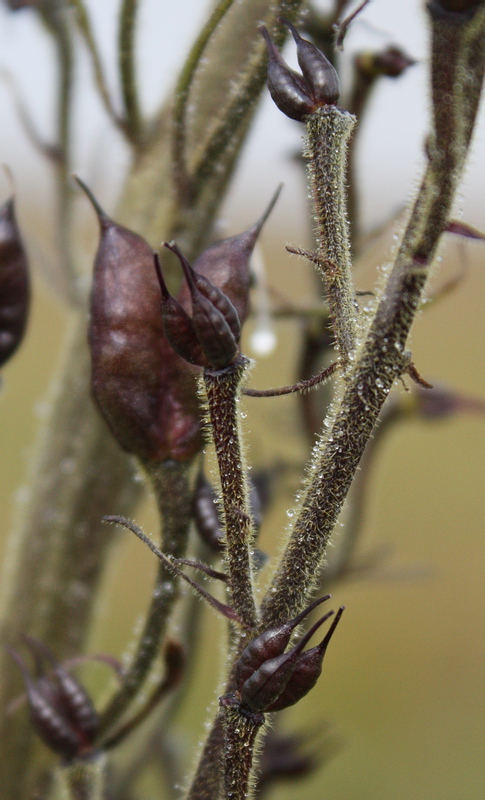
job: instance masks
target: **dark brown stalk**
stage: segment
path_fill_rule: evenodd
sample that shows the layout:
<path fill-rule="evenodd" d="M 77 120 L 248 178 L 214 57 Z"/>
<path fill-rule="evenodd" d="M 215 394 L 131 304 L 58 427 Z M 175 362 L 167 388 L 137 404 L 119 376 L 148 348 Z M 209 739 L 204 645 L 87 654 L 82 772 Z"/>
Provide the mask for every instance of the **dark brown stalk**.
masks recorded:
<path fill-rule="evenodd" d="M 244 715 L 238 707 L 230 706 L 224 708 L 224 781 L 225 797 L 229 800 L 248 800 L 253 797 L 253 783 L 251 779 L 251 771 L 253 763 L 253 757 L 257 736 L 264 722 L 264 716 L 260 714 Z"/>
<path fill-rule="evenodd" d="M 354 116 L 334 106 L 324 106 L 307 118 L 307 137 L 305 155 L 308 159 L 308 173 L 312 189 L 318 262 L 324 280 L 326 297 L 328 303 L 335 340 L 342 364 L 346 366 L 354 355 L 358 335 L 356 302 L 352 279 L 349 227 L 347 216 L 345 179 L 347 142 L 357 121 Z"/>
<path fill-rule="evenodd" d="M 257 613 L 254 597 L 250 549 L 254 540 L 254 531 L 251 514 L 245 464 L 241 441 L 238 401 L 241 383 L 249 362 L 244 356 L 240 356 L 230 366 L 217 371 L 204 370 L 204 382 L 206 391 L 211 434 L 213 438 L 218 462 L 225 536 L 225 553 L 230 579 L 231 604 L 239 616 L 249 628 L 255 628 L 257 624 Z"/>

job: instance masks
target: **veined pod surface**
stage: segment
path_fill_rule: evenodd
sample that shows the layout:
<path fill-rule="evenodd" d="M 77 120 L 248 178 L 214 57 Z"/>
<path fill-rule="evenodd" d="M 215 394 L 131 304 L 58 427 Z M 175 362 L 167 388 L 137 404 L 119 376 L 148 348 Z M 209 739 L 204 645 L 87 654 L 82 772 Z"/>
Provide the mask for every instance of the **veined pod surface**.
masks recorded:
<path fill-rule="evenodd" d="M 153 251 L 149 244 L 135 233 L 111 220 L 101 209 L 87 188 L 79 182 L 93 204 L 100 224 L 100 241 L 95 261 L 90 311 L 89 338 L 92 362 L 92 390 L 100 410 L 120 445 L 149 463 L 171 459 L 184 462 L 191 459 L 201 447 L 200 415 L 196 389 L 197 369 L 191 366 L 173 350 L 165 335 L 160 310 L 160 289 L 153 265 Z"/>

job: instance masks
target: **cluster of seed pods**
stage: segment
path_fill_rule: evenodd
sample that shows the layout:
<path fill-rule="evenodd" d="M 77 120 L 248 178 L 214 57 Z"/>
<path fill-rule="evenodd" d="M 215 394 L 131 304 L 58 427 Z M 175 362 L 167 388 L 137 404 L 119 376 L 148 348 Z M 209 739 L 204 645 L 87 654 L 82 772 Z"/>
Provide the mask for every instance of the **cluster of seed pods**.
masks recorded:
<path fill-rule="evenodd" d="M 71 673 L 56 660 L 50 650 L 42 643 L 30 637 L 25 637 L 25 642 L 33 657 L 36 666 L 37 678 L 32 678 L 23 660 L 14 649 L 9 650 L 23 675 L 32 724 L 38 734 L 47 746 L 68 762 L 75 758 L 88 757 L 92 753 L 99 720 L 90 698 L 83 687 Z M 43 668 L 48 663 L 48 669 Z"/>
<path fill-rule="evenodd" d="M 251 641 L 243 651 L 236 665 L 235 678 L 236 692 L 224 696 L 220 699 L 221 705 L 238 705 L 243 713 L 250 714 L 283 710 L 296 703 L 312 689 L 321 673 L 323 661 L 327 647 L 342 615 L 344 608 L 339 609 L 327 633 L 320 644 L 305 652 L 304 648 L 317 629 L 335 613 L 330 611 L 319 619 L 301 639 L 295 647 L 285 652 L 293 633 L 297 627 L 311 611 L 323 602 L 329 599 L 331 595 L 326 595 L 311 604 L 293 619 L 281 625 L 268 629 Z"/>
<path fill-rule="evenodd" d="M 325 56 L 310 42 L 302 38 L 292 23 L 283 18 L 279 20 L 291 31 L 297 47 L 297 59 L 303 75 L 300 75 L 288 66 L 272 41 L 266 28 L 262 25 L 259 29 L 266 42 L 269 57 L 268 66 L 268 87 L 273 101 L 284 114 L 292 119 L 302 122 L 319 107 L 336 104 L 340 94 L 340 86 L 337 72 Z"/>
<path fill-rule="evenodd" d="M 176 299 L 170 295 L 164 281 L 158 257 L 142 237 L 111 220 L 101 208 L 87 187 L 77 179 L 96 210 L 100 227 L 100 241 L 95 261 L 91 298 L 89 335 L 92 364 L 92 391 L 101 412 L 120 445 L 146 462 L 158 462 L 168 459 L 182 462 L 191 460 L 202 447 L 200 408 L 196 388 L 196 379 L 201 367 L 224 368 L 237 356 L 240 332 L 249 310 L 250 258 L 260 231 L 277 198 L 277 193 L 259 221 L 242 234 L 215 243 L 206 249 L 191 266 L 174 241 L 166 246 L 177 255 L 182 265 L 186 280 Z"/>

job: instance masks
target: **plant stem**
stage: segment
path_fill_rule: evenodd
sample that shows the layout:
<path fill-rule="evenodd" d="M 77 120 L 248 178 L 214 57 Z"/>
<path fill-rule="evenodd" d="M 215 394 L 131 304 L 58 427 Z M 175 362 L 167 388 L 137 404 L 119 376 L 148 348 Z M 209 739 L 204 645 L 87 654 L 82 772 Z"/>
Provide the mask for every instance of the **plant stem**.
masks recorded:
<path fill-rule="evenodd" d="M 342 398 L 318 447 L 294 529 L 262 606 L 263 620 L 268 626 L 283 622 L 299 612 L 308 601 L 323 561 L 327 545 L 353 478 L 382 406 L 393 384 L 409 363 L 410 357 L 405 351 L 408 334 L 417 311 L 439 239 L 449 217 L 457 185 L 462 173 L 469 142 L 471 123 L 477 109 L 477 85 L 482 86 L 485 63 L 485 9 L 480 9 L 461 33 L 454 28 L 461 41 L 456 45 L 452 68 L 448 63 L 451 51 L 443 50 L 441 39 L 434 55 L 432 82 L 438 81 L 434 99 L 439 105 L 442 92 L 454 99 L 448 114 L 435 113 L 435 132 L 429 147 L 429 162 L 390 275 L 385 286 L 372 323 L 355 365 L 349 374 Z M 471 92 L 464 91 L 462 61 L 468 54 L 469 44 L 479 41 L 481 57 L 466 76 Z"/>
<path fill-rule="evenodd" d="M 253 783 L 250 778 L 253 761 L 253 755 L 257 736 L 264 722 L 263 714 L 247 716 L 241 713 L 237 706 L 226 706 L 224 710 L 224 729 L 225 733 L 224 742 L 224 781 L 225 797 L 229 800 L 250 800 L 253 796 Z"/>
<path fill-rule="evenodd" d="M 214 442 L 218 464 L 226 541 L 225 554 L 229 569 L 231 599 L 233 607 L 240 617 L 249 628 L 255 628 L 257 624 L 257 614 L 254 596 L 250 548 L 254 540 L 254 532 L 251 516 L 246 468 L 241 441 L 241 427 L 239 421 L 238 401 L 241 383 L 250 362 L 243 356 L 239 356 L 229 367 L 216 371 L 204 370 L 204 382 L 206 390 L 211 432 Z"/>
<path fill-rule="evenodd" d="M 123 0 L 120 11 L 118 45 L 118 62 L 124 107 L 126 132 L 132 142 L 139 142 L 142 131 L 142 121 L 139 104 L 136 80 L 136 74 L 134 58 L 134 39 L 136 28 L 136 17 L 138 9 L 138 0 Z"/>
<path fill-rule="evenodd" d="M 90 759 L 76 761 L 71 764 L 60 767 L 56 770 L 52 800 L 103 800 L 106 796 L 106 759 L 104 755 L 98 755 Z"/>
<path fill-rule="evenodd" d="M 334 106 L 326 106 L 309 116 L 307 123 L 307 139 L 304 154 L 309 160 L 308 165 L 309 178 L 312 189 L 319 263 L 325 287 L 336 344 L 342 364 L 346 367 L 355 350 L 357 339 L 357 320 L 355 294 L 353 289 L 349 229 L 346 204 L 346 188 L 345 184 L 347 143 L 356 122 L 355 116 Z"/>
<path fill-rule="evenodd" d="M 164 562 L 160 561 L 150 606 L 146 617 L 143 631 L 135 654 L 121 686 L 109 703 L 100 720 L 99 736 L 103 739 L 129 707 L 131 702 L 142 687 L 146 677 L 160 652 L 162 642 L 171 613 L 178 596 L 178 581 L 173 571 L 167 568 Z M 160 513 L 162 525 L 161 548 L 165 555 L 180 558 L 184 556 L 186 551 L 192 514 L 191 487 L 193 483 L 190 465 L 167 461 L 156 465 L 145 465 L 151 481 Z"/>
<path fill-rule="evenodd" d="M 175 100 L 172 115 L 172 148 L 174 183 L 182 205 L 190 198 L 191 190 L 188 166 L 186 160 L 186 132 L 187 124 L 186 120 L 188 99 L 195 73 L 208 43 L 222 19 L 233 4 L 235 0 L 221 0 L 214 10 L 198 37 L 191 50 L 179 77 L 175 91 Z"/>
<path fill-rule="evenodd" d="M 2 600 L 0 604 L 0 633 L 2 644 L 17 641 L 21 635 L 28 633 L 50 647 L 60 662 L 82 652 L 99 582 L 113 536 L 100 522 L 102 516 L 114 508 L 129 511 L 139 495 L 139 486 L 134 481 L 133 467 L 114 441 L 90 398 L 88 388 L 89 359 L 86 346 L 85 322 L 83 317 L 72 328 L 65 359 L 66 364 L 76 364 L 76 371 L 61 370 L 62 380 L 57 380 L 50 418 L 43 431 L 32 472 L 30 493 L 10 542 L 2 583 Z M 0 649 L 0 737 L 3 757 L 0 761 L 0 796 L 5 800 L 29 796 L 25 788 L 31 779 L 27 755 L 33 743 L 33 732 L 21 713 L 12 717 L 4 716 L 9 702 L 23 691 L 18 671 L 2 645 Z"/>

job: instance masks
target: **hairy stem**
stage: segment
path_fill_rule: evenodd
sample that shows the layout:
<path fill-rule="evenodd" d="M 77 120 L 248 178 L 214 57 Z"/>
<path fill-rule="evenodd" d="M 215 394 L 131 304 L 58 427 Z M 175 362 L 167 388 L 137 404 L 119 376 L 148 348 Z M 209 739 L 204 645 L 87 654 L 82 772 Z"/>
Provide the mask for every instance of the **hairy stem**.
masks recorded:
<path fill-rule="evenodd" d="M 175 99 L 172 116 L 172 147 L 174 178 L 174 183 L 182 204 L 188 200 L 191 194 L 190 180 L 186 157 L 187 108 L 189 93 L 194 77 L 197 68 L 210 39 L 226 13 L 233 4 L 235 0 L 222 0 L 217 6 L 203 28 L 191 50 L 180 75 L 175 91 Z"/>
<path fill-rule="evenodd" d="M 470 22 L 455 27 L 454 36 L 458 38 L 450 68 L 450 52 L 442 48 L 442 40 L 437 36 L 433 62 L 432 83 L 440 83 L 434 95 L 434 102 L 440 104 L 443 91 L 454 99 L 449 114 L 435 113 L 435 131 L 429 146 L 429 162 L 390 275 L 385 286 L 373 321 L 354 367 L 349 374 L 341 401 L 319 444 L 295 526 L 262 607 L 263 619 L 268 626 L 280 623 L 297 613 L 303 608 L 313 588 L 332 532 L 353 478 L 382 406 L 395 379 L 399 377 L 410 362 L 405 348 L 410 328 L 416 314 L 439 239 L 449 217 L 455 192 L 462 172 L 470 138 L 470 119 L 476 115 L 478 87 L 482 85 L 485 62 L 485 10 L 481 8 Z M 470 84 L 470 93 L 466 92 L 462 67 L 464 59 L 468 59 L 469 46 L 481 41 L 480 57 L 469 69 L 465 80 Z M 443 82 L 443 72 L 447 72 L 449 79 Z"/>
<path fill-rule="evenodd" d="M 160 561 L 155 585 L 151 602 L 137 649 L 121 686 L 109 703 L 102 716 L 100 723 L 99 735 L 103 738 L 129 707 L 131 702 L 141 688 L 161 649 L 161 645 L 174 604 L 178 597 L 178 581 L 173 571 L 167 568 L 164 562 Z M 188 539 L 192 508 L 191 497 L 191 471 L 189 465 L 169 461 L 153 466 L 146 466 L 151 480 L 160 513 L 162 524 L 161 549 L 165 555 L 180 558 L 185 555 Z"/>
<path fill-rule="evenodd" d="M 241 440 L 241 433 L 239 421 L 238 398 L 243 377 L 250 362 L 241 355 L 232 365 L 219 371 L 205 370 L 204 381 L 207 397 L 211 434 L 213 438 L 218 462 L 225 535 L 225 552 L 229 570 L 231 599 L 234 609 L 248 627 L 255 628 L 257 624 L 257 615 L 254 597 L 250 548 L 254 539 L 254 531 L 251 516 L 247 478 L 247 473 Z"/>
<path fill-rule="evenodd" d="M 253 755 L 257 736 L 264 722 L 263 714 L 243 715 L 237 706 L 226 706 L 224 710 L 224 781 L 225 797 L 232 800 L 250 800 L 253 796 L 253 785 L 251 779 L 251 770 L 253 763 Z"/>
<path fill-rule="evenodd" d="M 325 106 L 307 119 L 307 137 L 305 155 L 309 160 L 308 169 L 312 190 L 319 264 L 322 273 L 336 344 L 342 362 L 345 366 L 354 353 L 357 341 L 357 320 L 355 294 L 353 289 L 349 230 L 347 217 L 345 180 L 347 143 L 356 121 L 354 116 L 334 106 Z"/>

